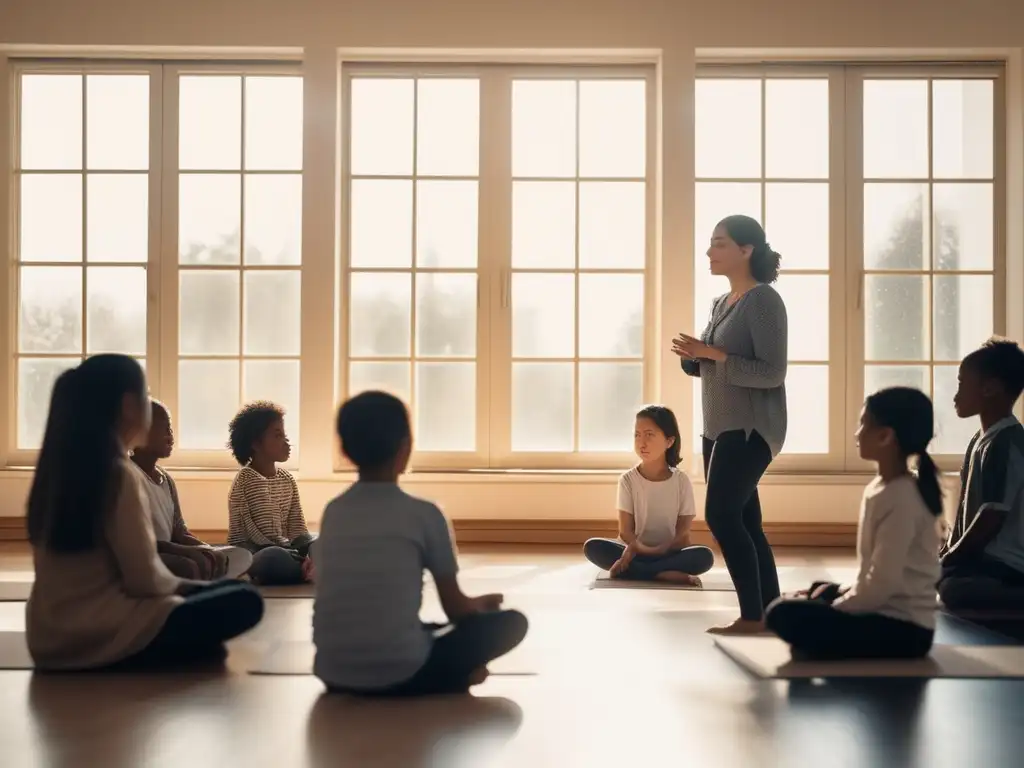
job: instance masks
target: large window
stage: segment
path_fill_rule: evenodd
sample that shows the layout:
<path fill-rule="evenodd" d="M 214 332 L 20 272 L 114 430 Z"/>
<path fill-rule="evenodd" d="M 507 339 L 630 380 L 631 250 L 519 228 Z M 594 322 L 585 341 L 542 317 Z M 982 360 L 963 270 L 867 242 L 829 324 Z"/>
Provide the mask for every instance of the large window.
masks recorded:
<path fill-rule="evenodd" d="M 16 424 L 11 437 L 15 452 L 34 451 L 41 441 L 52 385 L 59 373 L 91 354 L 117 352 L 133 355 L 146 365 L 153 394 L 165 400 L 175 414 L 179 463 L 226 464 L 227 422 L 242 401 L 266 398 L 288 408 L 290 433 L 297 439 L 299 395 L 299 291 L 301 256 L 302 78 L 279 69 L 181 68 L 166 66 L 98 65 L 78 68 L 43 64 L 19 67 L 15 164 L 17 293 Z"/>
<path fill-rule="evenodd" d="M 15 162 L 17 205 L 17 280 L 16 413 L 13 448 L 28 451 L 40 445 L 53 383 L 61 372 L 78 364 L 85 355 L 107 352 L 129 353 L 144 363 L 147 352 L 147 265 L 150 261 L 151 75 L 146 71 L 117 71 L 98 68 L 86 71 L 60 70 L 27 72 L 18 79 L 19 103 Z"/>
<path fill-rule="evenodd" d="M 224 450 L 227 424 L 241 402 L 267 398 L 284 405 L 288 413 L 288 428 L 293 444 L 298 442 L 302 180 L 302 80 L 298 76 L 182 73 L 178 77 L 177 201 L 178 325 L 177 426 L 181 450 Z"/>
<path fill-rule="evenodd" d="M 356 68 L 348 79 L 347 204 L 347 278 L 340 302 L 346 319 L 345 392 L 384 387 L 410 401 L 416 423 L 418 466 L 617 466 L 631 449 L 633 412 L 644 399 L 645 319 L 650 243 L 648 164 L 649 82 L 644 70 L 601 73 L 495 69 L 415 72 Z"/>
<path fill-rule="evenodd" d="M 702 256 L 715 223 L 730 212 L 758 216 L 784 263 L 778 287 L 787 304 L 790 319 L 789 430 L 782 467 L 859 468 L 851 434 L 864 393 L 897 384 L 916 386 L 934 397 L 937 419 L 935 454 L 960 456 L 977 424 L 958 420 L 952 408 L 958 360 L 994 333 L 1002 304 L 994 285 L 1000 265 L 996 143 L 998 73 L 946 67 L 934 73 L 852 67 L 824 70 L 809 68 L 705 71 L 698 79 L 696 93 L 696 330 L 704 328 L 711 298 L 728 290 L 726 283 L 710 276 Z M 693 418 L 700 425 L 699 392 Z"/>

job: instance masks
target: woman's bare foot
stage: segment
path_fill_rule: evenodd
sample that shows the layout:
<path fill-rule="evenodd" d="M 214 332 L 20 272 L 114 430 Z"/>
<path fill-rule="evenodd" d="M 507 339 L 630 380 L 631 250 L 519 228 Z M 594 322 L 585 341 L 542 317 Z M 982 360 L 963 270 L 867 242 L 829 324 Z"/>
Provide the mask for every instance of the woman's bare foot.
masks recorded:
<path fill-rule="evenodd" d="M 763 620 L 749 620 L 740 618 L 728 625 L 712 627 L 707 630 L 707 633 L 717 635 L 756 635 L 765 633 L 767 630 Z"/>
<path fill-rule="evenodd" d="M 489 677 L 489 670 L 485 667 L 479 667 L 469 676 L 469 684 L 473 686 L 481 684 Z"/>
<path fill-rule="evenodd" d="M 670 583 L 699 588 L 703 587 L 699 577 L 679 571 L 663 571 L 655 575 L 656 580 Z"/>

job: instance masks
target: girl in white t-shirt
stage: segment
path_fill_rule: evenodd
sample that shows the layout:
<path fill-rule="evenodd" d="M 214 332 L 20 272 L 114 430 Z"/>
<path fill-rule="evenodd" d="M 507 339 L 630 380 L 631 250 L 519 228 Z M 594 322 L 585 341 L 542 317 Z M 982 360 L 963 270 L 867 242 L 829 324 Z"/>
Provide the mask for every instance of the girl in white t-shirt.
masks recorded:
<path fill-rule="evenodd" d="M 635 418 L 634 449 L 641 462 L 622 475 L 618 485 L 619 540 L 592 538 L 584 546 L 584 555 L 592 563 L 609 572 L 612 577 L 630 580 L 656 580 L 701 587 L 699 576 L 712 568 L 714 558 L 710 549 L 703 546 L 692 546 L 690 528 L 695 515 L 693 490 L 689 478 L 676 468 L 680 462 L 680 432 L 675 414 L 667 407 L 652 405 L 642 409 Z"/>

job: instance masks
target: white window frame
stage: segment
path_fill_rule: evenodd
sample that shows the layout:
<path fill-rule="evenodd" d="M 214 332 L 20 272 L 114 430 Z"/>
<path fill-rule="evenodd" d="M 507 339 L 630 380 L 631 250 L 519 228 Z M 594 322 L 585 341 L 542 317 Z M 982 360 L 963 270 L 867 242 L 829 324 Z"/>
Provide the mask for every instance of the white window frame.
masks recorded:
<path fill-rule="evenodd" d="M 77 357 L 72 354 L 21 354 L 18 343 L 18 331 L 20 324 L 20 240 L 19 235 L 21 158 L 21 78 L 26 75 L 79 75 L 116 74 L 149 76 L 149 123 L 150 133 L 148 207 L 149 246 L 146 262 L 117 263 L 110 266 L 144 266 L 147 271 L 147 323 L 145 360 L 147 376 L 151 381 L 159 380 L 161 368 L 158 319 L 161 305 L 160 261 L 161 195 L 164 178 L 158 138 L 163 116 L 163 68 L 156 62 L 90 60 L 24 60 L 10 60 L 11 156 L 11 191 L 10 248 L 7 255 L 11 278 L 7 299 L 10 345 L 10 354 L 3 356 L 3 374 L 8 385 L 6 434 L 2 437 L 6 448 L 4 465 L 11 467 L 34 466 L 39 450 L 19 448 L 17 443 L 18 387 L 18 362 L 20 358 L 52 359 Z M 26 171 L 31 174 L 81 174 L 85 180 L 90 174 L 119 173 L 115 170 L 87 171 L 86 145 L 88 129 L 86 123 L 87 104 L 83 98 L 82 166 L 79 170 Z M 85 340 L 88 308 L 86 268 L 108 263 L 88 261 L 83 247 L 82 313 L 82 351 L 78 357 L 83 359 L 88 355 Z M 80 262 L 24 262 L 29 266 L 77 266 Z M 83 240 L 87 235 L 87 196 L 83 194 Z"/>
<path fill-rule="evenodd" d="M 218 271 L 237 270 L 240 276 L 240 333 L 245 321 L 244 278 L 246 270 L 299 271 L 300 282 L 307 280 L 304 253 L 299 265 L 254 266 L 244 264 L 244 252 L 238 264 L 205 266 L 180 265 L 178 236 L 179 176 L 179 110 L 178 85 L 181 76 L 304 76 L 301 65 L 293 63 L 230 63 L 197 61 L 164 64 L 164 102 L 162 132 L 162 164 L 165 169 L 162 194 L 160 255 L 159 262 L 162 286 L 166 286 L 160 314 L 160 378 L 150 378 L 152 390 L 168 407 L 173 415 L 179 411 L 179 363 L 182 358 L 179 347 L 180 309 L 179 281 L 181 271 L 200 271 L 207 269 Z M 187 449 L 176 447 L 173 455 L 166 463 L 169 467 L 215 469 L 238 469 L 237 463 L 227 448 L 228 426 L 224 423 L 224 447 L 217 449 Z M 238 355 L 186 355 L 183 359 L 222 360 L 237 360 L 240 366 L 239 379 L 240 396 L 243 385 L 242 365 L 247 357 L 259 359 L 298 360 L 300 385 L 305 376 L 324 375 L 323 370 L 315 371 L 315 356 L 301 354 L 301 341 L 300 354 L 288 356 L 245 356 L 240 345 Z M 305 435 L 300 434 L 298 449 L 286 466 L 292 470 L 301 466 Z M 245 108 L 243 79 L 241 108 L 242 150 L 244 155 Z M 241 221 L 244 229 L 244 182 L 247 172 L 242 164 L 237 171 L 243 187 L 243 208 Z M 280 173 L 293 174 L 297 172 L 289 170 Z M 286 413 L 286 427 L 290 419 Z"/>
<path fill-rule="evenodd" d="M 182 75 L 304 75 L 301 64 L 294 62 L 243 63 L 196 61 L 182 62 L 115 60 L 23 60 L 9 61 L 12 127 L 10 145 L 12 153 L 11 182 L 11 242 L 8 256 L 12 275 L 8 292 L 11 346 L 2 363 L 7 388 L 7 432 L 4 436 L 4 467 L 34 466 L 39 451 L 17 448 L 17 362 L 20 356 L 17 343 L 17 324 L 19 320 L 18 272 L 20 268 L 18 241 L 20 154 L 19 130 L 21 117 L 20 92 L 21 77 L 26 74 L 149 74 L 150 82 L 149 245 L 147 267 L 147 341 L 145 358 L 147 378 L 152 394 L 165 402 L 174 414 L 178 409 L 178 322 L 179 318 L 178 209 L 178 77 Z M 178 448 L 166 463 L 171 468 L 233 469 L 238 467 L 226 448 L 213 450 L 189 450 Z M 331 375 L 315 355 L 280 357 L 300 360 L 300 383 L 306 376 Z M 279 267 L 299 271 L 301 282 L 307 281 L 305 257 L 299 267 Z M 28 357 L 71 357 L 75 356 L 32 354 Z M 305 441 L 300 439 L 299 462 Z M 65 262 L 62 266 L 72 266 L 78 262 Z M 249 268 L 239 263 L 239 271 Z M 246 359 L 240 350 L 238 360 Z M 224 424 L 225 444 L 228 435 Z"/>
<path fill-rule="evenodd" d="M 607 453 L 534 453 L 511 451 L 512 339 L 511 279 L 512 187 L 511 146 L 513 81 L 521 79 L 643 79 L 646 84 L 646 256 L 644 268 L 644 331 L 642 396 L 649 402 L 655 389 L 653 360 L 659 343 L 655 337 L 657 288 L 655 223 L 656 219 L 657 103 L 654 68 L 649 65 L 604 65 L 406 64 L 342 63 L 342 120 L 340 220 L 341 277 L 339 283 L 339 348 L 337 377 L 340 400 L 348 396 L 349 279 L 352 271 L 349 256 L 349 190 L 352 177 L 349 171 L 351 79 L 371 77 L 414 78 L 472 77 L 480 80 L 479 246 L 478 250 L 477 379 L 476 408 L 477 450 L 473 452 L 416 452 L 411 463 L 416 471 L 503 470 L 603 470 L 623 468 L 636 460 L 630 451 Z M 335 457 L 335 471 L 349 471 L 352 467 L 340 456 Z M 640 270 L 596 270 L 610 272 Z"/>
<path fill-rule="evenodd" d="M 929 64 L 874 63 L 810 63 L 802 64 L 705 64 L 697 67 L 697 79 L 819 78 L 828 76 L 830 93 L 830 241 L 829 282 L 830 287 L 829 372 L 829 453 L 821 455 L 782 454 L 776 459 L 768 473 L 777 475 L 822 474 L 860 474 L 873 472 L 873 466 L 859 458 L 854 437 L 864 397 L 865 357 L 863 235 L 863 82 L 867 79 L 994 79 L 994 176 L 993 333 L 1006 332 L 1006 294 L 1001 289 L 1006 275 L 1005 121 L 1005 79 L 1003 66 L 971 63 Z M 958 471 L 963 454 L 939 454 L 934 457 L 941 470 Z M 949 363 L 930 359 L 905 363 L 933 369 Z M 718 179 L 698 177 L 694 181 L 763 182 L 763 179 Z M 701 457 L 692 451 L 690 467 L 701 466 Z M 931 184 L 931 155 L 929 151 L 929 178 L 912 181 Z M 929 141 L 931 145 L 931 111 L 929 103 Z M 762 164 L 764 160 L 764 131 L 762 127 Z M 699 264 L 701 254 L 697 251 L 694 262 Z M 781 252 L 785 253 L 785 243 L 778 243 Z"/>
<path fill-rule="evenodd" d="M 894 63 L 853 65 L 847 66 L 847 127 L 851 151 L 847 157 L 849 190 L 847 214 L 848 232 L 846 275 L 848 303 L 848 369 L 846 422 L 849 426 L 845 467 L 848 471 L 863 472 L 873 471 L 873 465 L 860 459 L 853 438 L 864 398 L 865 342 L 864 278 L 871 270 L 866 270 L 863 263 L 863 84 L 865 80 L 890 79 L 967 80 L 972 78 L 993 80 L 993 208 L 994 218 L 993 241 L 993 334 L 1006 333 L 1006 292 L 1000 288 L 1005 285 L 1006 259 L 1005 127 L 1005 68 L 1001 65 L 963 63 L 902 65 Z M 933 183 L 947 181 L 933 176 L 931 87 L 929 90 L 928 131 L 928 179 L 914 179 L 909 181 L 929 184 L 929 200 Z M 933 458 L 940 470 L 952 472 L 961 469 L 966 443 L 960 453 L 934 454 Z M 935 361 L 932 348 L 927 359 L 904 364 L 927 367 L 933 387 L 935 367 L 956 366 L 956 362 Z M 930 348 L 933 342 L 934 316 L 929 305 L 927 315 Z M 929 269 L 908 273 L 930 276 L 944 273 L 931 265 Z M 972 274 L 971 269 L 949 274 Z M 900 362 L 886 361 L 884 365 L 900 365 Z M 893 270 L 892 274 L 908 274 L 907 271 Z M 884 179 L 889 183 L 902 181 L 898 179 Z M 956 183 L 972 179 L 950 179 Z"/>
<path fill-rule="evenodd" d="M 697 68 L 696 79 L 760 79 L 762 84 L 761 113 L 761 173 L 759 177 L 739 178 L 695 177 L 695 185 L 707 182 L 756 183 L 761 185 L 761 222 L 765 221 L 766 199 L 765 188 L 768 183 L 795 181 L 801 183 L 827 183 L 829 187 L 829 269 L 787 269 L 783 260 L 783 274 L 827 275 L 829 279 L 829 357 L 827 362 L 789 360 L 790 365 L 827 365 L 829 386 L 828 452 L 821 454 L 782 454 L 773 462 L 769 471 L 774 474 L 805 473 L 821 474 L 844 469 L 844 449 L 848 434 L 844 420 L 847 371 L 845 324 L 844 252 L 846 248 L 845 213 L 847 189 L 844 152 L 845 122 L 845 77 L 843 67 L 831 64 L 787 65 L 762 64 L 758 65 L 702 65 Z M 770 79 L 827 80 L 829 89 L 829 174 L 827 179 L 793 179 L 766 176 L 766 115 L 765 82 Z M 685 447 L 691 451 L 689 467 L 703 467 L 703 457 L 693 449 L 690 439 Z M 694 255 L 694 269 L 705 268 L 703 252 L 698 250 Z M 694 414 L 694 433 L 701 431 L 701 422 Z M 786 243 L 775 243 L 785 258 Z M 709 237 L 710 233 L 696 232 L 697 238 Z M 692 379 L 694 388 L 700 386 L 699 380 Z M 701 326 L 693 329 L 697 334 L 704 330 Z M 799 331 L 790 323 L 790 333 Z M 706 309 L 697 306 L 698 315 Z M 767 234 L 772 237 L 770 221 Z"/>

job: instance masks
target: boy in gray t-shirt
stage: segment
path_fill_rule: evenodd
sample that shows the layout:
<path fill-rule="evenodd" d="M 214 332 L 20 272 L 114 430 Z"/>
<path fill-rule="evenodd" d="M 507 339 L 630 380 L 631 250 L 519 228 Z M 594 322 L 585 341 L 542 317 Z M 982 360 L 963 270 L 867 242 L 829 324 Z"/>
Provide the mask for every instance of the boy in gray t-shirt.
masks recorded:
<path fill-rule="evenodd" d="M 494 594 L 471 598 L 462 593 L 457 580 L 458 567 L 447 521 L 435 504 L 406 494 L 397 484 L 408 463 L 412 444 L 408 412 L 400 400 L 382 392 L 365 392 L 345 402 L 338 413 L 337 427 L 343 450 L 359 471 L 359 480 L 326 507 L 317 544 L 313 551 L 317 585 L 313 624 L 316 653 L 314 672 L 331 690 L 352 693 L 411 695 L 464 692 L 487 677 L 487 663 L 517 647 L 527 632 L 527 619 L 517 611 L 499 610 L 503 596 Z M 420 620 L 424 569 L 431 573 L 450 626 L 424 625 Z"/>
<path fill-rule="evenodd" d="M 1013 414 L 1013 407 L 1024 389 L 1024 353 L 1016 343 L 993 339 L 965 358 L 960 365 L 958 391 L 953 402 L 960 418 L 979 417 L 981 428 L 968 446 L 961 473 L 961 489 L 957 514 L 942 554 L 943 573 L 937 589 L 947 609 L 954 611 L 1021 610 L 1024 606 L 1024 429 Z"/>

